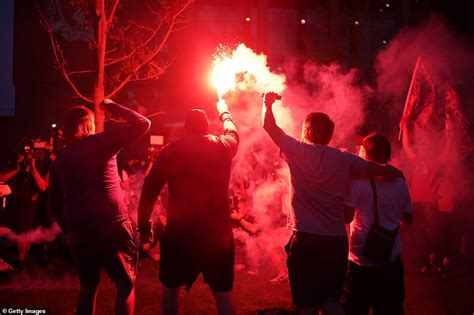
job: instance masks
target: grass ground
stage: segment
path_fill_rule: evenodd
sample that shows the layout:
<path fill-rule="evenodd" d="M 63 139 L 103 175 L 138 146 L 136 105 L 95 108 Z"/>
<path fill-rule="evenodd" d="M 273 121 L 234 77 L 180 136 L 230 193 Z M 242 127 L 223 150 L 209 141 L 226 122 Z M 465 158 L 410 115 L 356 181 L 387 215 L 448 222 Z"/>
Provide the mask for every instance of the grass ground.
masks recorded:
<path fill-rule="evenodd" d="M 407 297 L 405 307 L 406 313 L 419 315 L 428 314 L 474 314 L 474 261 L 470 261 L 466 258 L 459 259 L 444 276 L 438 273 L 421 274 L 418 270 L 420 265 L 419 252 L 415 246 L 408 243 L 404 257 L 406 269 L 406 285 Z M 46 309 L 48 314 L 73 314 L 79 286 L 76 277 L 62 271 L 60 275 L 54 270 L 43 270 L 29 270 L 11 275 L 8 279 L 3 279 L 0 283 L 0 310 L 6 307 Z M 276 272 L 270 265 L 266 265 L 258 275 L 252 276 L 243 271 L 236 272 L 235 285 L 234 289 L 235 299 L 239 314 L 255 314 L 257 310 L 280 307 L 288 310 L 292 309 L 288 283 L 271 284 L 269 280 L 274 277 Z M 136 314 L 158 314 L 160 292 L 157 277 L 157 263 L 149 259 L 143 261 L 137 284 L 136 294 L 137 298 L 136 309 Z M 211 314 L 215 313 L 212 296 L 200 277 L 189 293 L 183 290 L 181 297 L 180 305 L 182 314 Z M 104 274 L 98 294 L 96 314 L 113 314 L 113 307 L 114 287 Z"/>

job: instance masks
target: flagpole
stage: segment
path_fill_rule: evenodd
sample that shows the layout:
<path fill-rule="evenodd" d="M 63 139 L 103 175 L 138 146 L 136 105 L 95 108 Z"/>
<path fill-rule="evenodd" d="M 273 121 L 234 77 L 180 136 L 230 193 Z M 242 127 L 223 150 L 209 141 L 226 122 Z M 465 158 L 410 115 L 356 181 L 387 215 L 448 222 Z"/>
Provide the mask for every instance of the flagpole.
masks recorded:
<path fill-rule="evenodd" d="M 411 94 L 415 79 L 415 76 L 418 71 L 419 66 L 420 66 L 421 59 L 418 55 L 416 62 L 413 72 L 409 88 L 404 106 L 404 108 L 401 120 L 400 119 L 399 130 L 399 135 L 398 140 L 401 141 L 402 137 L 402 132 L 401 123 L 404 119 L 407 109 L 408 102 Z"/>

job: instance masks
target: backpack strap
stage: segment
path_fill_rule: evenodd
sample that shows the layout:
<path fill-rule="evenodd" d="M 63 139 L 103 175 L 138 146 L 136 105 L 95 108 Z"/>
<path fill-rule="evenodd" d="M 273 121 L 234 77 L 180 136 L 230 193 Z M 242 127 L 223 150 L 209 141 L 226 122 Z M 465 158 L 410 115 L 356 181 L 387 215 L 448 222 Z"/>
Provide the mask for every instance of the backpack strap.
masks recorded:
<path fill-rule="evenodd" d="M 374 224 L 375 226 L 379 226 L 378 209 L 377 192 L 374 178 L 373 176 L 369 176 L 369 179 L 371 186 L 373 194 L 374 202 L 375 216 L 374 220 Z M 397 226 L 397 228 L 391 232 L 393 237 L 394 237 L 398 234 L 400 226 Z"/>

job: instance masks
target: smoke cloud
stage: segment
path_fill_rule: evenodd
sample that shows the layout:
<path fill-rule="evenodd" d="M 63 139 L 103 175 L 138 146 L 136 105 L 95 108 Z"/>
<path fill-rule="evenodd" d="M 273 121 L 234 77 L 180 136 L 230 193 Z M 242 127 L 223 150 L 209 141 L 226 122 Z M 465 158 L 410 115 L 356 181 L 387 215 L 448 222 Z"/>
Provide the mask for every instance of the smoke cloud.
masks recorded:
<path fill-rule="evenodd" d="M 222 83 L 217 88 L 219 96 L 226 100 L 237 126 L 241 140 L 238 153 L 234 160 L 231 188 L 235 192 L 241 189 L 242 182 L 246 182 L 246 193 L 249 198 L 243 198 L 245 205 L 239 207 L 239 210 L 254 217 L 260 232 L 253 236 L 247 235 L 248 238 L 256 239 L 261 248 L 259 252 L 262 256 L 259 261 L 270 255 L 277 269 L 286 268 L 275 261 L 285 262 L 281 249 L 288 240 L 290 233 L 285 230 L 286 220 L 290 205 L 289 190 L 289 170 L 280 157 L 278 149 L 263 129 L 262 122 L 263 107 L 261 94 L 270 90 L 282 94 L 282 100 L 275 103 L 274 110 L 277 123 L 287 134 L 299 139 L 303 120 L 311 112 L 323 112 L 329 115 L 335 124 L 335 132 L 331 144 L 336 147 L 349 147 L 356 129 L 363 124 L 368 98 L 373 92 L 369 87 L 361 83 L 355 69 L 346 71 L 338 64 L 323 65 L 294 59 L 286 61 L 282 72 L 275 72 L 268 67 L 266 57 L 255 53 L 243 45 L 239 46 L 230 56 L 216 60 L 218 71 L 214 71 L 214 82 Z M 240 233 L 235 236 L 246 244 L 255 244 Z"/>
<path fill-rule="evenodd" d="M 467 174 L 472 174 L 468 154 L 472 150 L 464 144 L 470 143 L 469 124 L 459 125 L 459 121 L 472 121 L 474 110 L 466 117 L 462 105 L 474 102 L 474 94 L 471 87 L 474 80 L 474 51 L 468 42 L 451 31 L 441 18 L 435 16 L 416 27 L 402 29 L 376 59 L 376 90 L 361 82 L 355 69 L 344 70 L 339 64 L 322 65 L 295 59 L 286 61 L 282 72 L 275 72 L 268 68 L 265 58 L 244 47 L 239 46 L 245 53 L 239 63 L 240 67 L 236 67 L 241 73 L 234 72 L 236 84 L 220 94 L 226 100 L 238 126 L 241 142 L 234 166 L 233 179 L 244 178 L 249 180 L 248 193 L 251 197 L 250 210 L 263 230 L 275 230 L 280 215 L 288 212 L 288 169 L 280 159 L 278 150 L 261 128 L 262 110 L 261 92 L 269 91 L 269 86 L 275 86 L 283 98 L 275 104 L 274 111 L 278 125 L 290 135 L 299 138 L 302 122 L 309 112 L 318 111 L 327 113 L 335 123 L 335 132 L 330 145 L 339 148 L 347 148 L 354 153 L 353 138 L 360 127 L 374 128 L 374 123 L 367 124 L 368 103 L 371 98 L 376 100 L 377 110 L 387 115 L 377 125 L 383 124 L 385 131 L 392 135 L 398 135 L 398 128 L 416 60 L 420 57 L 433 78 L 435 88 L 442 86 L 436 93 L 452 104 L 462 102 L 455 114 L 462 117 L 453 117 L 452 107 L 439 124 L 444 130 L 446 148 L 441 149 L 424 150 L 418 158 L 410 158 L 403 152 L 397 152 L 396 140 L 392 139 L 394 150 L 394 164 L 401 166 L 408 176 L 421 178 L 424 173 L 432 176 L 425 179 L 435 187 L 431 193 L 432 200 L 445 202 L 451 198 L 453 190 L 448 191 L 447 187 L 452 187 L 462 196 L 472 196 L 473 192 L 465 188 L 474 186 L 466 182 Z M 275 234 L 263 233 L 258 237 L 264 242 L 275 242 Z M 424 158 L 433 160 L 433 156 L 438 159 L 438 164 L 422 163 Z M 422 140 L 431 144 L 440 143 L 436 137 Z M 409 186 L 415 186 L 417 182 L 409 180 Z M 417 174 L 416 169 L 422 170 L 423 174 Z"/>
<path fill-rule="evenodd" d="M 0 237 L 5 237 L 15 242 L 20 243 L 24 243 L 33 244 L 45 242 L 50 242 L 55 240 L 57 235 L 61 233 L 59 226 L 55 223 L 49 228 L 40 227 L 34 230 L 19 234 L 17 234 L 10 229 L 6 227 L 0 227 Z"/>

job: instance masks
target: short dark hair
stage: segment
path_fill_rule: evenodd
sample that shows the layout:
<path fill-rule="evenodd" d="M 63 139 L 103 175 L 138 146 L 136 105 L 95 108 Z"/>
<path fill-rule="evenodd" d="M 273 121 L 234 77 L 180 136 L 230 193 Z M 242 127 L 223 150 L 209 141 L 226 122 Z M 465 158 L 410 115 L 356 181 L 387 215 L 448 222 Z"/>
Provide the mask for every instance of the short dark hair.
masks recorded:
<path fill-rule="evenodd" d="M 208 122 L 208 118 L 206 112 L 200 109 L 193 109 L 189 111 L 188 112 L 185 119 L 185 129 L 187 134 L 207 134 L 208 132 L 209 123 Z"/>
<path fill-rule="evenodd" d="M 84 106 L 75 106 L 68 111 L 65 116 L 64 121 L 64 132 L 63 130 L 64 138 L 68 141 L 73 141 L 78 140 L 84 137 L 89 135 L 94 134 L 95 130 L 94 121 L 94 114 L 91 110 Z"/>
<path fill-rule="evenodd" d="M 334 123 L 327 114 L 320 112 L 313 112 L 308 114 L 304 121 L 302 133 L 302 137 L 304 141 L 310 142 L 314 144 L 318 144 L 327 145 L 330 141 L 332 137 L 334 130 Z"/>
<path fill-rule="evenodd" d="M 373 132 L 367 136 L 363 139 L 362 144 L 365 150 L 367 159 L 380 164 L 386 164 L 390 160 L 391 156 L 391 145 L 387 138 L 381 134 L 376 132 Z"/>

